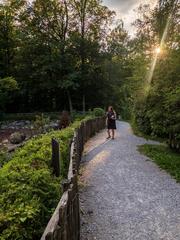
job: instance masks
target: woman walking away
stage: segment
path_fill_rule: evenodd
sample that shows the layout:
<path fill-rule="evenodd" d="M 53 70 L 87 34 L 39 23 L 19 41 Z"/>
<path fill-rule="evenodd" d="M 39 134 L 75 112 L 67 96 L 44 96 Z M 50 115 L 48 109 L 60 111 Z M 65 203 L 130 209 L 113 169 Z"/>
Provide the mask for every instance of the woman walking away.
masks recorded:
<path fill-rule="evenodd" d="M 111 138 L 110 130 L 112 130 L 112 138 L 113 140 L 115 136 L 116 122 L 116 112 L 114 111 L 112 106 L 110 106 L 109 105 L 107 114 L 106 117 L 107 115 L 106 121 L 107 129 L 108 129 L 107 131 L 108 135 L 107 139 Z"/>

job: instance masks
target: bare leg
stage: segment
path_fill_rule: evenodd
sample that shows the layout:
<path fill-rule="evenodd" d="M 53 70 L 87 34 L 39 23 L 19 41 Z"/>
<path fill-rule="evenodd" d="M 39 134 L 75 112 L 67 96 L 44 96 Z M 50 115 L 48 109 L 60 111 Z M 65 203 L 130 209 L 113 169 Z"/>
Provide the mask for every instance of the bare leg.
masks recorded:
<path fill-rule="evenodd" d="M 115 131 L 116 130 L 112 129 L 112 139 L 114 139 Z"/>
<path fill-rule="evenodd" d="M 109 128 L 107 131 L 108 135 L 108 137 L 106 138 L 110 138 L 111 137 Z"/>

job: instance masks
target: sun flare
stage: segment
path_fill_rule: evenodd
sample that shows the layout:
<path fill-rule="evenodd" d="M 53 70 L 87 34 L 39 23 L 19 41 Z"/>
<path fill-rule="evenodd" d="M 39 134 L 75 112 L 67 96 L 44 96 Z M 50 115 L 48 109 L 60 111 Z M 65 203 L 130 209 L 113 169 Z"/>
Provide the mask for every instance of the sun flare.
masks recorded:
<path fill-rule="evenodd" d="M 155 50 L 155 51 L 158 55 L 161 51 L 161 48 L 159 47 L 158 46 Z"/>

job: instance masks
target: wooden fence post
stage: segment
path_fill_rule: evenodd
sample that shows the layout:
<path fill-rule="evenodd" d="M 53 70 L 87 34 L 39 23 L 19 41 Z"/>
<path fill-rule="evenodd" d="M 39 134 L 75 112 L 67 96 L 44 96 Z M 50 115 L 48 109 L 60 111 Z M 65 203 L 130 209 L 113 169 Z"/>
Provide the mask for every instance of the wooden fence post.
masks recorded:
<path fill-rule="evenodd" d="M 70 161 L 68 174 L 66 180 L 61 181 L 63 192 L 61 199 L 56 209 L 45 230 L 41 240 L 80 240 L 80 207 L 79 202 L 78 179 L 78 172 L 82 153 L 85 142 L 94 134 L 100 130 L 105 126 L 105 119 L 98 118 L 86 121 L 81 124 L 80 128 L 75 131 L 73 139 L 70 143 L 69 148 L 69 155 L 68 157 Z M 60 156 L 60 150 L 58 141 L 52 138 L 52 161 L 53 171 L 56 176 L 60 176 L 61 169 Z"/>
<path fill-rule="evenodd" d="M 52 162 L 53 172 L 57 178 L 58 177 L 60 176 L 60 151 L 59 142 L 52 138 Z"/>

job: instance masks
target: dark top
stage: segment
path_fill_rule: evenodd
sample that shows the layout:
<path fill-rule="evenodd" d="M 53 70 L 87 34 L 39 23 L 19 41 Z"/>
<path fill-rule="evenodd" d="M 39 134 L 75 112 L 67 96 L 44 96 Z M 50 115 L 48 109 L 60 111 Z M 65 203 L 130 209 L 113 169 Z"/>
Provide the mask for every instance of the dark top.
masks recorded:
<path fill-rule="evenodd" d="M 110 129 L 116 129 L 116 117 L 115 113 L 116 112 L 111 111 L 107 112 L 107 128 Z"/>

